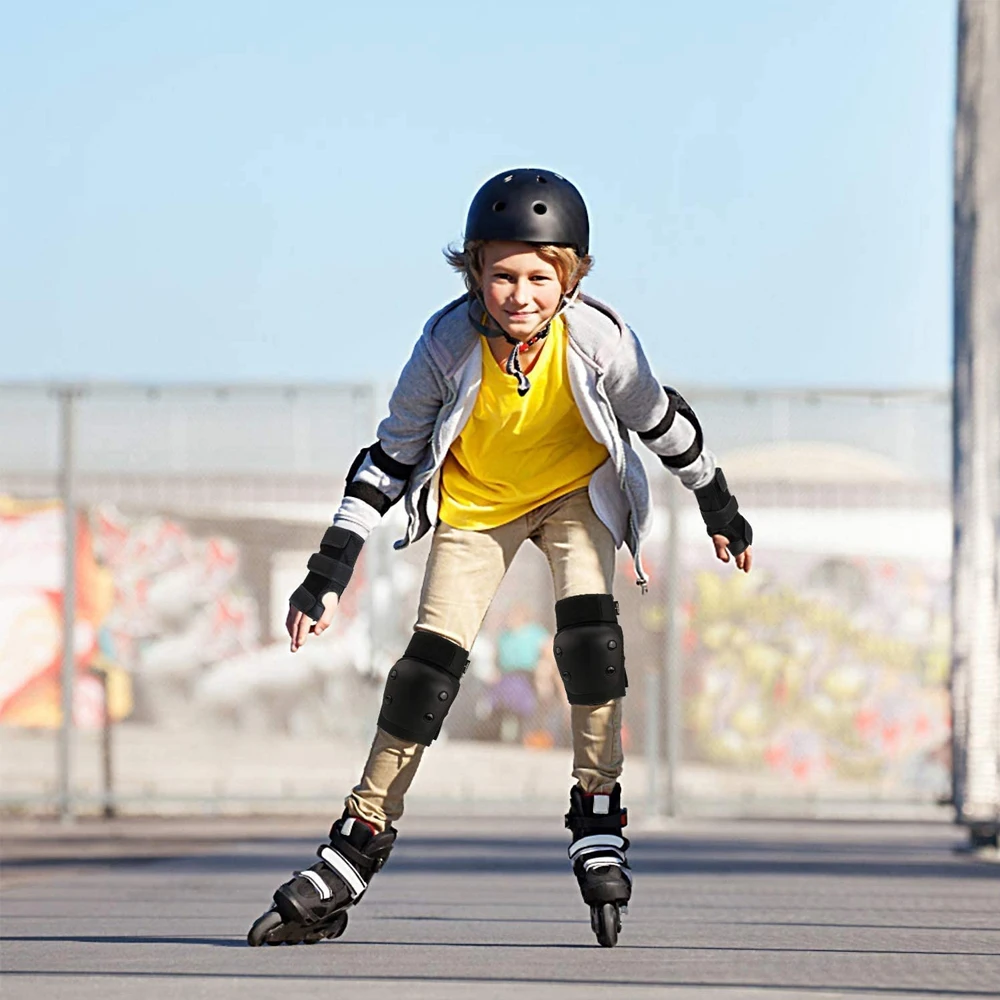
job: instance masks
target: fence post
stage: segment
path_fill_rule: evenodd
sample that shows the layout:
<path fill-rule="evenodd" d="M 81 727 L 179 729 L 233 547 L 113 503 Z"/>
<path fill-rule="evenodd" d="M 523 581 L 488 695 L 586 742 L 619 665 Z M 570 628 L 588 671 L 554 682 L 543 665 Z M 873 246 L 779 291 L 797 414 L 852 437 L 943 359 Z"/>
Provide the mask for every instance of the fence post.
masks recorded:
<path fill-rule="evenodd" d="M 59 389 L 60 413 L 60 487 L 64 524 L 64 576 L 62 625 L 63 643 L 61 673 L 61 717 L 58 752 L 58 813 L 61 823 L 72 823 L 75 814 L 72 787 L 73 713 L 75 658 L 76 562 L 75 455 L 75 388 L 68 386 Z"/>
<path fill-rule="evenodd" d="M 662 683 L 663 663 L 660 657 L 654 656 L 647 674 L 645 751 L 647 764 L 647 801 L 650 816 L 660 816 L 664 812 L 661 794 L 660 759 L 662 752 L 662 730 L 661 723 L 662 701 Z"/>
<path fill-rule="evenodd" d="M 1000 128 L 1000 8 L 983 0 L 962 0 L 959 6 L 957 105 L 954 157 L 954 451 L 953 490 L 954 515 L 952 681 L 953 715 L 953 793 L 958 820 L 968 828 L 971 847 L 997 847 L 1000 830 L 1000 533 L 1000 434 L 996 415 L 1000 399 L 1000 297 L 996 277 L 1000 262 Z"/>
<path fill-rule="evenodd" d="M 682 718 L 681 703 L 681 674 L 679 628 L 680 578 L 679 555 L 679 487 L 671 475 L 667 481 L 668 531 L 665 544 L 664 573 L 664 657 L 666 681 L 666 815 L 673 818 L 679 814 L 678 768 L 680 763 Z"/>

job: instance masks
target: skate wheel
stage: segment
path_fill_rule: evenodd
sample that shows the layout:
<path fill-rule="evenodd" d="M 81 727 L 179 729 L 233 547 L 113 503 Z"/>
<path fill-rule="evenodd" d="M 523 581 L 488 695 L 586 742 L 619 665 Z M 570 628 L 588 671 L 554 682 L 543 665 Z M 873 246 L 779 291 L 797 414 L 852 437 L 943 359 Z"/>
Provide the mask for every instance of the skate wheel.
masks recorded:
<path fill-rule="evenodd" d="M 282 924 L 282 918 L 276 910 L 268 910 L 255 921 L 250 930 L 247 937 L 248 944 L 252 947 L 258 947 L 266 943 L 268 936 Z"/>
<path fill-rule="evenodd" d="M 606 903 L 592 907 L 591 914 L 592 925 L 597 936 L 598 942 L 602 947 L 613 947 L 617 944 L 620 922 L 617 907 L 612 903 Z"/>
<path fill-rule="evenodd" d="M 338 914 L 334 923 L 328 928 L 324 934 L 325 939 L 335 939 L 340 937 L 346 929 L 348 922 L 348 915 L 346 911 Z"/>

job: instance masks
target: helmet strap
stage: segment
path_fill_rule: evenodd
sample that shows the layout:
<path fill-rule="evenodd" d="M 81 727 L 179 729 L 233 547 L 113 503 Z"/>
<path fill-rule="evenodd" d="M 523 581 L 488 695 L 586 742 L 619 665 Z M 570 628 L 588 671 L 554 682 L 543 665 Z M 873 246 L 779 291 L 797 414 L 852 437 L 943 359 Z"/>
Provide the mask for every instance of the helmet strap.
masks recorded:
<path fill-rule="evenodd" d="M 513 346 L 504 365 L 505 373 L 516 378 L 518 395 L 522 397 L 530 390 L 530 382 L 521 367 L 519 357 L 520 353 L 546 337 L 550 331 L 553 316 L 541 328 L 525 341 L 517 340 L 502 329 L 486 308 L 481 296 L 474 292 L 468 313 L 471 324 L 476 330 L 486 337 L 504 339 Z"/>

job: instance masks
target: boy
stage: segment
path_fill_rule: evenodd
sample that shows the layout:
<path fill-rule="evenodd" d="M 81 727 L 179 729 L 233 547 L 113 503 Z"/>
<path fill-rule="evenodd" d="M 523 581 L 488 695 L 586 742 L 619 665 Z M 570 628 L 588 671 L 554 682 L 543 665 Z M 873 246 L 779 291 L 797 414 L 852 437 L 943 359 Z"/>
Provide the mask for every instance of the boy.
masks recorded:
<path fill-rule="evenodd" d="M 302 584 L 291 597 L 287 624 L 293 651 L 329 627 L 366 537 L 393 503 L 404 500 L 409 525 L 399 548 L 434 530 L 413 637 L 388 677 L 376 734 L 363 774 L 318 853 L 321 861 L 284 884 L 249 933 L 250 945 L 310 942 L 343 934 L 348 912 L 391 852 L 404 798 L 426 746 L 432 744 L 459 689 L 473 641 L 508 566 L 522 542 L 530 538 L 550 561 L 556 600 L 555 661 L 571 704 L 575 781 L 565 822 L 572 834 L 569 855 L 600 944 L 614 946 L 632 886 L 618 779 L 622 769 L 621 704 L 627 686 L 622 635 L 611 587 L 617 547 L 628 545 L 639 583 L 646 590 L 639 546 L 650 525 L 649 483 L 628 438 L 632 430 L 696 496 L 718 558 L 750 572 L 752 535 L 686 401 L 654 379 L 636 337 L 611 308 L 580 294 L 578 286 L 591 267 L 588 212 L 576 187 L 559 175 L 542 169 L 517 169 L 495 176 L 479 189 L 469 211 L 463 248 L 446 252 L 449 263 L 463 274 L 468 292 L 430 318 L 397 384 L 374 445 L 361 451 L 348 473 L 344 497 Z"/>

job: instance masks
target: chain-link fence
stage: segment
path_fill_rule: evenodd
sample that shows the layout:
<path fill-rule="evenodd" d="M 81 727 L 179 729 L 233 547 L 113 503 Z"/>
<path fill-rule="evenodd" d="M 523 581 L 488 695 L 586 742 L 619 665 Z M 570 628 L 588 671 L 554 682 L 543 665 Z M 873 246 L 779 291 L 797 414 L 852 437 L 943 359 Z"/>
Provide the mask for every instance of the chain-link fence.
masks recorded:
<path fill-rule="evenodd" d="M 339 499 L 350 460 L 372 439 L 385 399 L 373 386 L 220 387 L 7 385 L 0 392 L 0 736 L 3 740 L 2 797 L 9 809 L 336 809 L 361 772 L 386 675 L 412 629 L 428 541 L 397 553 L 390 544 L 402 531 L 398 506 L 368 543 L 333 629 L 292 656 L 283 635 L 287 601 Z M 641 597 L 628 558 L 620 559 L 618 583 L 629 669 L 623 782 L 633 809 L 701 811 L 899 809 L 931 804 L 949 792 L 948 608 L 951 533 L 949 499 L 949 398 L 945 392 L 747 391 L 705 389 L 686 392 L 755 530 L 755 570 L 747 577 L 716 561 L 693 501 L 652 458 L 648 465 L 658 510 L 644 553 L 652 587 Z M 570 769 L 568 706 L 551 664 L 552 590 L 544 558 L 526 545 L 490 609 L 443 737 L 426 755 L 410 799 L 468 809 L 496 802 L 564 804 Z M 74 504 L 74 657 L 63 658 L 65 494 Z M 61 677 L 73 674 L 73 726 L 64 726 Z"/>

